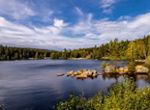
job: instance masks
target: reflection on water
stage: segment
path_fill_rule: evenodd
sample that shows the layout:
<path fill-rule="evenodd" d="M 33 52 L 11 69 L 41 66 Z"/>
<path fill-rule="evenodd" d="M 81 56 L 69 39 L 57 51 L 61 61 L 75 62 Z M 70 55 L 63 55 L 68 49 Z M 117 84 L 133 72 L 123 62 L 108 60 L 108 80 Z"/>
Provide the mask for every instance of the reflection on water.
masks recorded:
<path fill-rule="evenodd" d="M 123 77 L 118 75 L 113 75 L 107 74 L 98 76 L 96 79 L 77 80 L 77 79 L 64 76 L 60 77 L 55 76 L 58 73 L 65 73 L 69 71 L 76 71 L 82 69 L 89 69 L 93 70 L 94 69 L 98 71 L 98 72 L 102 72 L 100 65 L 102 61 L 94 60 L 71 60 L 73 61 L 65 60 L 41 60 L 37 61 L 36 60 L 32 61 L 8 61 L 0 62 L 0 104 L 4 104 L 6 110 L 51 110 L 53 105 L 60 99 L 66 99 L 71 91 L 78 95 L 82 93 L 87 97 L 91 97 L 92 96 L 99 91 L 104 91 L 102 92 L 107 93 L 107 89 L 113 84 L 122 80 L 123 80 Z M 146 75 L 139 75 L 135 76 L 131 76 L 135 79 L 137 86 L 138 87 L 148 86 L 150 85 L 149 81 L 149 77 Z"/>
<path fill-rule="evenodd" d="M 127 75 L 123 76 L 126 77 L 134 79 L 135 81 L 138 80 L 142 80 L 149 81 L 150 80 L 150 76 L 147 74 L 136 74 L 138 75 L 132 74 L 134 75 Z M 118 74 L 113 74 L 115 73 L 111 74 L 106 74 L 106 73 L 102 75 L 103 79 L 105 80 L 106 79 L 110 79 L 114 78 L 114 79 L 118 80 L 119 77 L 122 77 L 122 75 Z"/>

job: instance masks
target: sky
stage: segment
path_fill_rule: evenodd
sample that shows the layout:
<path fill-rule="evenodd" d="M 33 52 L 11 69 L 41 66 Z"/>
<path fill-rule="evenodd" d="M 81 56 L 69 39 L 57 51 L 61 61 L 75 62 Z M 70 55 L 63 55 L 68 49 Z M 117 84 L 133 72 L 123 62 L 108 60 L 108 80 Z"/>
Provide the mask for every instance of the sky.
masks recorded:
<path fill-rule="evenodd" d="M 141 38 L 145 35 L 150 35 L 150 0 L 0 0 L 0 44 L 10 46 L 24 47 L 37 48 L 50 49 L 57 50 L 61 50 L 65 48 L 70 49 L 84 48 L 88 47 L 92 47 L 96 45 L 98 46 L 104 43 L 106 43 L 116 38 L 120 40 L 132 40 L 136 39 Z"/>

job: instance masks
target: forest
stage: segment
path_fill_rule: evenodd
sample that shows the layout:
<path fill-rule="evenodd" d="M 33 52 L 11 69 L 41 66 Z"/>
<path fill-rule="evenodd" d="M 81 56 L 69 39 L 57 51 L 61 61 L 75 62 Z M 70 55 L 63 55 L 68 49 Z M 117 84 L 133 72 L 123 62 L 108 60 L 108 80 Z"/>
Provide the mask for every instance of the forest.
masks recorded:
<path fill-rule="evenodd" d="M 65 49 L 62 51 L 56 51 L 43 49 L 25 48 L 21 48 L 4 46 L 0 45 L 0 60 L 10 60 L 29 59 L 29 58 L 36 59 L 42 59 L 46 58 L 57 59 L 70 59 L 75 58 L 94 59 L 99 59 L 97 60 L 104 59 L 119 60 L 119 59 L 123 60 L 128 59 L 146 59 L 150 54 L 150 35 L 146 36 L 143 36 L 145 37 L 138 39 L 129 41 L 129 40 L 124 41 L 120 41 L 117 39 L 115 39 L 107 43 L 103 44 L 99 45 L 101 46 L 96 46 L 89 48 L 85 48 L 77 49 L 73 50 Z"/>
<path fill-rule="evenodd" d="M 29 58 L 34 59 L 43 59 L 47 57 L 50 57 L 50 55 L 53 51 L 54 52 L 56 51 L 42 49 L 26 48 L 11 47 L 5 46 L 0 45 L 0 60 L 14 60 L 27 59 L 31 59 Z"/>
<path fill-rule="evenodd" d="M 63 52 L 55 52 L 51 54 L 51 58 L 54 59 L 60 59 L 77 58 L 94 59 L 99 59 L 97 60 L 104 59 L 118 60 L 121 59 L 143 59 L 147 58 L 150 54 L 150 36 L 148 35 L 149 36 L 145 36 L 142 38 L 130 41 L 126 40 L 127 41 L 120 41 L 117 39 L 115 39 L 109 42 L 110 43 L 103 44 L 99 46 L 97 46 L 90 48 L 86 48 L 74 50 L 67 50 L 65 48 Z"/>

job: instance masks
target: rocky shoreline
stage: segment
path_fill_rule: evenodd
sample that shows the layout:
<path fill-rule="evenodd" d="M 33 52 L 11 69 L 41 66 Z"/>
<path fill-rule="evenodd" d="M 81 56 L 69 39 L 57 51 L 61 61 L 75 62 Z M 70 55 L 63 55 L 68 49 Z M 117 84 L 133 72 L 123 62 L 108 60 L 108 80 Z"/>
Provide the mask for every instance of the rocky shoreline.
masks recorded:
<path fill-rule="evenodd" d="M 105 63 L 104 65 L 103 63 L 102 70 L 103 68 L 103 73 L 100 73 L 95 70 L 87 70 L 85 69 L 76 71 L 72 71 L 68 72 L 65 74 L 55 74 L 58 76 L 64 76 L 64 75 L 69 77 L 73 77 L 77 79 L 83 79 L 92 78 L 92 79 L 97 77 L 98 75 L 111 74 L 109 75 L 114 74 L 122 75 L 126 74 L 130 75 L 143 74 L 148 74 L 150 71 L 150 69 L 147 67 L 143 65 L 132 65 L 131 67 L 131 63 L 129 66 L 129 64 L 126 66 L 118 67 L 114 65 Z"/>
<path fill-rule="evenodd" d="M 93 78 L 96 78 L 97 76 L 103 74 L 101 73 L 100 73 L 95 70 L 81 70 L 77 71 L 74 71 L 76 72 L 72 71 L 68 72 L 65 74 L 57 74 L 57 76 L 64 76 L 65 75 L 69 77 L 73 77 L 79 79 Z"/>
<path fill-rule="evenodd" d="M 150 71 L 149 68 L 142 65 L 136 65 L 134 69 L 134 71 L 130 71 L 128 66 L 121 67 L 117 67 L 112 65 L 109 65 L 107 66 L 103 69 L 104 73 L 109 73 L 109 74 L 113 73 L 122 74 L 120 75 L 127 74 L 133 74 L 144 73 L 148 73 Z"/>

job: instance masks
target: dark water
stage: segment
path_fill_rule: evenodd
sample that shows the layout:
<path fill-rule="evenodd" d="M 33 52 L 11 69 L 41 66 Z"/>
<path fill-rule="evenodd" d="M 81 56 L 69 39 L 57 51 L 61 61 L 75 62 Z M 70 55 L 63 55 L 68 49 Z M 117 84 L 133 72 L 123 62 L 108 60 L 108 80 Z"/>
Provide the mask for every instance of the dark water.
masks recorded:
<path fill-rule="evenodd" d="M 77 80 L 73 78 L 65 77 L 67 76 L 58 77 L 57 78 L 56 73 L 65 73 L 72 70 L 89 69 L 94 69 L 100 72 L 102 71 L 100 67 L 100 65 L 102 61 L 90 60 L 75 60 L 71 61 L 67 60 L 41 60 L 37 61 L 36 60 L 32 61 L 6 61 L 0 62 L 0 104 L 4 104 L 6 110 L 51 110 L 53 105 L 60 99 L 66 99 L 70 93 L 70 92 L 74 92 L 76 95 L 83 94 L 87 97 L 91 97 L 92 96 L 99 91 L 103 91 L 106 93 L 108 88 L 113 84 L 119 81 L 123 80 L 123 77 L 119 77 L 113 78 L 109 76 L 99 76 L 99 77 L 95 79 Z M 143 75 L 138 75 L 136 83 L 138 87 L 149 86 L 150 84 L 148 79 L 147 76 Z"/>

